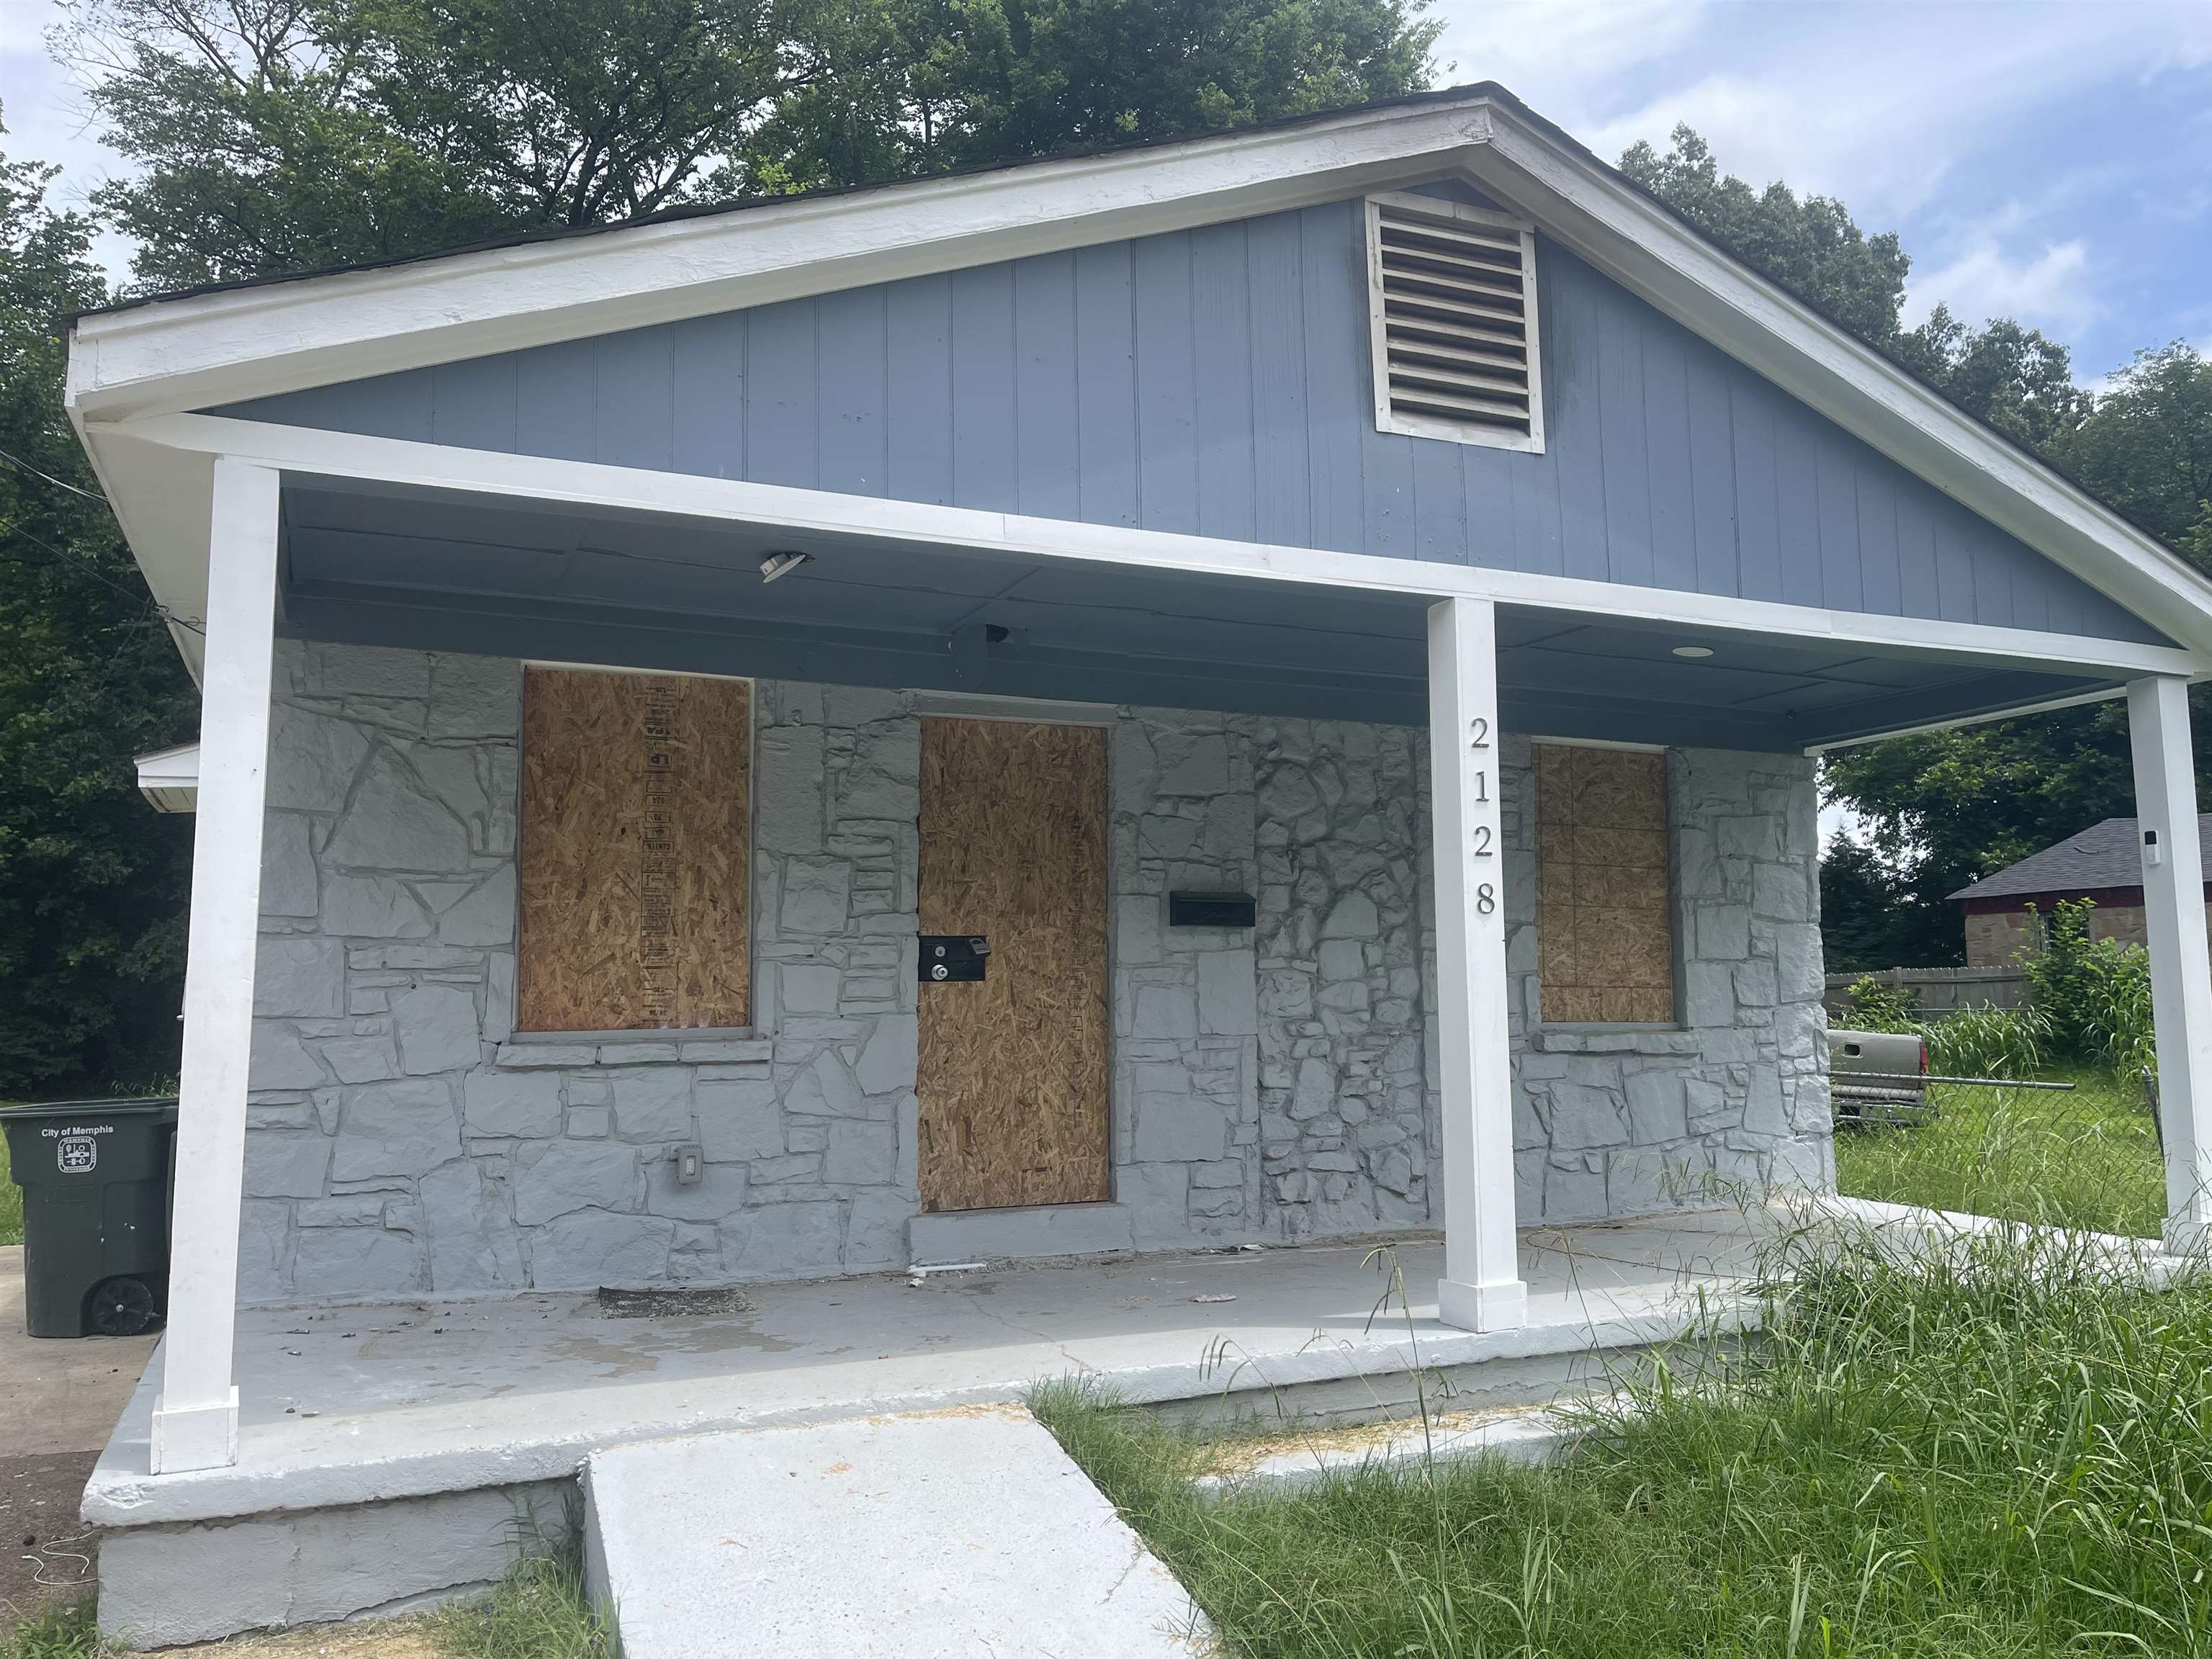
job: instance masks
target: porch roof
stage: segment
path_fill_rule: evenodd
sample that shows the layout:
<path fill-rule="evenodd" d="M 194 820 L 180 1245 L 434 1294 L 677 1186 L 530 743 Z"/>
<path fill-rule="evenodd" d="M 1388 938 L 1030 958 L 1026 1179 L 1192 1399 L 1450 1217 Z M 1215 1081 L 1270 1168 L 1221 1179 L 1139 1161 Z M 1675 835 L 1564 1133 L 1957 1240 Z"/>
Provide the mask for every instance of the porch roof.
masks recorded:
<path fill-rule="evenodd" d="M 291 476 L 284 490 L 283 627 L 301 638 L 554 660 L 1088 702 L 1425 724 L 1425 566 L 1411 565 L 1407 591 L 1154 568 L 956 539 L 925 540 Z M 1508 603 L 1500 611 L 1501 714 L 1509 730 L 1547 737 L 1798 752 L 1876 732 L 2107 692 L 2122 684 L 2113 671 L 1852 637 L 1796 637 L 1617 608 L 1601 590 L 1587 611 Z M 779 550 L 811 556 L 790 574 L 763 582 L 758 565 Z"/>

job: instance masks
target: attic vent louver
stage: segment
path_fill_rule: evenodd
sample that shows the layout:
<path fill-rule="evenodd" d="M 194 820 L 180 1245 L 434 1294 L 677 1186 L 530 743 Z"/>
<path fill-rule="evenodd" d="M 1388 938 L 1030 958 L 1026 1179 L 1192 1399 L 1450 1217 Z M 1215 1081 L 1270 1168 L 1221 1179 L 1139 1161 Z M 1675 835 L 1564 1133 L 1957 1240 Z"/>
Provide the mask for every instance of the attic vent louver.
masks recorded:
<path fill-rule="evenodd" d="M 1370 312 L 1378 429 L 1533 452 L 1544 447 L 1533 228 L 1520 221 L 1447 200 L 1393 193 L 1367 200 Z"/>

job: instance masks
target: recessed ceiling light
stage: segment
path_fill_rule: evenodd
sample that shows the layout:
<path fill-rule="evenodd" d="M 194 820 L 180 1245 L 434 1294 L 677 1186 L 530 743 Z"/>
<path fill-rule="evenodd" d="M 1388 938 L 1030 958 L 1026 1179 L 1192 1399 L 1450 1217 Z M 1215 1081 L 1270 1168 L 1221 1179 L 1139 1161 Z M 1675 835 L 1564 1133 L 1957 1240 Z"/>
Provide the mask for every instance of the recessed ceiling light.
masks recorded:
<path fill-rule="evenodd" d="M 799 551 L 781 551 L 770 555 L 760 561 L 759 570 L 763 583 L 773 582 L 809 560 L 811 555 Z"/>
<path fill-rule="evenodd" d="M 1672 648 L 1672 653 L 1680 658 L 1695 659 L 1711 658 L 1715 654 L 1712 648 L 1698 645 L 1682 645 Z"/>

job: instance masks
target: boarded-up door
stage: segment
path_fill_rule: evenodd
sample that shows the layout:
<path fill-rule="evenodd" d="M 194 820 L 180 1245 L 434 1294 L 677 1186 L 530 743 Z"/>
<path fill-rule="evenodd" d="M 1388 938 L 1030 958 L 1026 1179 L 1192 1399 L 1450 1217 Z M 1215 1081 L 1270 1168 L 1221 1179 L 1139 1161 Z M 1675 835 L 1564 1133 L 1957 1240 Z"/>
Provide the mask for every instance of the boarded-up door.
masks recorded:
<path fill-rule="evenodd" d="M 1107 844 L 1105 732 L 1096 727 L 931 718 L 922 722 L 919 930 L 925 935 L 983 935 L 991 947 L 984 981 L 920 986 L 919 1179 L 923 1207 L 929 1212 L 1107 1200 L 1110 1195 L 1107 1054 Z"/>

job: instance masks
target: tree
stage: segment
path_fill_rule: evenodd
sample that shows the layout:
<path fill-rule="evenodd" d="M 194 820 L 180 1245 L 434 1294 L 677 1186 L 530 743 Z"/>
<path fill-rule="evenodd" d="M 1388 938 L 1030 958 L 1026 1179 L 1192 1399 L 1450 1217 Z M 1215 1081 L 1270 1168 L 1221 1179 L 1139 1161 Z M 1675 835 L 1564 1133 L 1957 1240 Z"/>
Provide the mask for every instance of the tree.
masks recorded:
<path fill-rule="evenodd" d="M 166 629 L 103 503 L 61 406 L 63 313 L 106 299 L 106 283 L 89 258 L 90 222 L 46 204 L 50 168 L 0 159 L 0 1094 L 102 1091 L 174 1073 L 191 820 L 157 816 L 136 793 L 132 755 L 189 738 L 197 701 Z"/>
<path fill-rule="evenodd" d="M 2212 362 L 2182 341 L 2140 351 L 2094 400 L 2094 411 L 2056 447 L 2056 454 L 2093 489 L 2212 571 Z"/>
<path fill-rule="evenodd" d="M 1188 131 L 1398 94 L 1424 85 L 1436 26 L 1419 21 L 1419 0 L 70 0 L 54 47 L 83 72 L 110 142 L 141 171 L 104 189 L 98 205 L 141 244 L 133 275 L 153 289 L 400 256 L 513 233 L 609 222 L 704 198 L 860 183 Z"/>
<path fill-rule="evenodd" d="M 1841 202 L 1825 197 L 1800 198 L 1779 181 L 1758 191 L 1736 176 L 1723 176 L 1709 146 L 1693 129 L 1678 125 L 1664 156 L 1640 142 L 1621 156 L 1621 171 L 1712 239 L 1820 310 L 1863 341 L 1889 355 L 1974 415 L 2031 447 L 2059 442 L 2088 412 L 2091 400 L 2073 384 L 2067 347 L 2007 318 L 1972 330 L 1940 305 L 1923 324 L 1908 331 L 1901 323 L 1911 263 L 1894 232 L 1867 235 Z"/>
<path fill-rule="evenodd" d="M 1625 152 L 1620 164 L 1623 173 L 1736 256 L 1826 313 L 1832 319 L 1869 343 L 1887 347 L 1897 337 L 1910 261 L 1894 232 L 1866 237 L 1841 202 L 1820 197 L 1801 198 L 1778 181 L 1758 191 L 1740 178 L 1723 175 L 1707 143 L 1687 125 L 1678 125 L 1663 157 L 1641 141 Z"/>
<path fill-rule="evenodd" d="M 1883 857 L 1872 843 L 1845 834 L 1836 837 L 1824 854 L 1820 865 L 1821 922 L 1826 969 L 1832 973 L 1876 972 L 1897 965 L 1933 966 L 1955 964 L 1963 959 L 1963 932 L 1955 909 L 1944 902 L 1943 876 L 1923 862 L 1900 863 Z"/>
<path fill-rule="evenodd" d="M 1993 319 L 1977 331 L 1954 318 L 1945 305 L 1938 305 L 1923 324 L 1898 337 L 1892 349 L 1901 363 L 1942 390 L 1969 412 L 2032 448 L 2050 451 L 2081 424 L 2093 405 L 2090 395 L 2074 384 L 2068 348 L 2009 319 Z"/>

